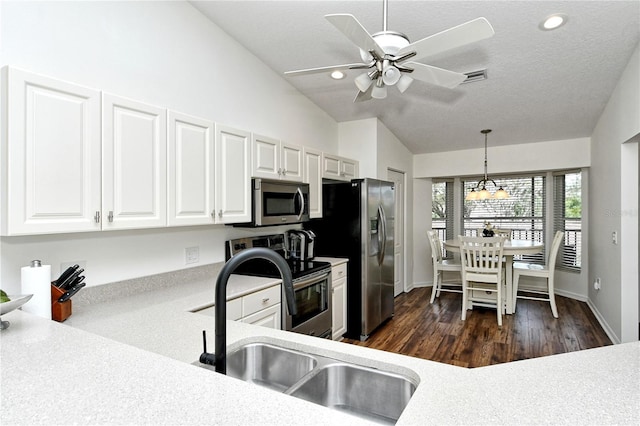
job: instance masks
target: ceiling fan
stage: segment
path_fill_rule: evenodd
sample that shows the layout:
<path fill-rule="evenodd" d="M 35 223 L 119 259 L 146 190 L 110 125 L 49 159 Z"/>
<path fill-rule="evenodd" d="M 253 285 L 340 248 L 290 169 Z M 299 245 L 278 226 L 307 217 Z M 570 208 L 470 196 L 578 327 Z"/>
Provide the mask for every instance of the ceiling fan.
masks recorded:
<path fill-rule="evenodd" d="M 333 14 L 325 15 L 326 19 L 360 49 L 362 62 L 284 72 L 289 77 L 322 72 L 352 69 L 362 69 L 366 71 L 354 79 L 359 92 L 353 102 L 375 99 L 384 99 L 387 95 L 387 86 L 396 86 L 402 94 L 415 79 L 447 88 L 454 88 L 466 80 L 468 75 L 424 64 L 414 61 L 494 36 L 494 30 L 488 21 L 481 17 L 440 32 L 412 43 L 405 34 L 387 30 L 387 0 L 383 0 L 383 30 L 371 35 L 352 14 Z"/>

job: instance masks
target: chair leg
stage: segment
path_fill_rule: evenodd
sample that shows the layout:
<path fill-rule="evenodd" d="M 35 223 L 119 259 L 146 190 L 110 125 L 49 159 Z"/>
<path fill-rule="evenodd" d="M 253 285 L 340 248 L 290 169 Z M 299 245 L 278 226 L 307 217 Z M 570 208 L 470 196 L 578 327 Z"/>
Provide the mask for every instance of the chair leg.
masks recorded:
<path fill-rule="evenodd" d="M 497 319 L 498 325 L 500 328 L 502 325 L 502 314 L 505 306 L 504 301 L 502 297 L 502 283 L 498 283 L 497 287 L 496 302 Z"/>
<path fill-rule="evenodd" d="M 431 296 L 430 301 L 431 305 L 434 301 L 436 296 L 436 293 L 439 293 L 439 277 L 440 275 L 437 269 L 434 268 L 433 283 Z"/>
<path fill-rule="evenodd" d="M 554 280 L 552 275 L 548 279 L 548 287 L 549 299 L 551 307 L 551 308 L 554 318 L 558 318 L 557 306 L 556 305 L 555 299 L 554 284 Z"/>
<path fill-rule="evenodd" d="M 466 315 L 468 303 L 468 294 L 467 296 L 468 291 L 467 287 L 467 283 L 463 280 L 462 295 L 462 311 L 461 318 L 462 320 L 466 320 Z"/>
<path fill-rule="evenodd" d="M 516 311 L 517 298 L 518 292 L 518 287 L 520 275 L 517 271 L 514 271 L 513 278 L 513 283 L 512 304 L 512 308 L 514 315 Z"/>

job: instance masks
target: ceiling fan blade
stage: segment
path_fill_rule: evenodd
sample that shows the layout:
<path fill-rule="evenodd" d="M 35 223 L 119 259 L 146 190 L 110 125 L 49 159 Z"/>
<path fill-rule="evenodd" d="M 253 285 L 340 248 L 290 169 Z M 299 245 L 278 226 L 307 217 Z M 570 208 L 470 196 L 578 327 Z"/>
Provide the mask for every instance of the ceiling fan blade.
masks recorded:
<path fill-rule="evenodd" d="M 411 60 L 417 60 L 468 44 L 488 38 L 493 36 L 495 33 L 490 23 L 484 18 L 480 17 L 417 41 L 399 50 L 396 56 L 401 56 L 415 50 L 416 54 Z"/>
<path fill-rule="evenodd" d="M 290 76 L 294 76 L 311 74 L 324 72 L 336 70 L 359 69 L 366 69 L 370 67 L 370 64 L 360 63 L 354 63 L 350 64 L 347 64 L 330 66 L 314 68 L 298 70 L 288 71 L 284 72 L 285 75 Z"/>
<path fill-rule="evenodd" d="M 365 92 L 359 91 L 354 99 L 353 103 L 367 101 L 372 99 L 371 93 L 372 93 L 373 86 L 372 84 Z"/>
<path fill-rule="evenodd" d="M 409 62 L 402 65 L 404 65 L 413 68 L 413 72 L 408 74 L 411 78 L 447 88 L 454 88 L 467 79 L 467 75 L 465 74 L 455 72 L 416 62 Z"/>
<path fill-rule="evenodd" d="M 373 38 L 354 16 L 350 14 L 331 14 L 329 15 L 325 15 L 325 18 L 349 39 L 353 43 L 358 47 L 366 52 L 375 51 L 379 57 L 384 57 L 384 50 L 377 44 Z"/>

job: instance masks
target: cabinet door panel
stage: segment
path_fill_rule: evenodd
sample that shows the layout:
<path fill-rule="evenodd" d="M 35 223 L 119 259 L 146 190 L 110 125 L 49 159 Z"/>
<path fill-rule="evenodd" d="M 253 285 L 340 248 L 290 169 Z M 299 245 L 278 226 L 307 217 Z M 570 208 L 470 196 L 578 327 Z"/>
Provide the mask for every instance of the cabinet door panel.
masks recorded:
<path fill-rule="evenodd" d="M 3 152 L 5 175 L 2 190 L 3 218 L 2 235 L 39 234 L 62 232 L 90 231 L 100 229 L 100 224 L 94 220 L 94 215 L 100 211 L 100 91 L 7 67 L 3 71 Z"/>
<path fill-rule="evenodd" d="M 302 168 L 303 164 L 302 155 L 303 151 L 301 146 L 286 143 L 282 143 L 281 148 L 281 156 L 282 178 L 283 178 L 289 181 L 293 181 L 302 182 L 303 178 L 303 170 Z"/>
<path fill-rule="evenodd" d="M 261 178 L 278 179 L 280 176 L 280 141 L 260 135 L 252 134 L 252 159 L 253 165 L 252 172 L 252 176 Z"/>
<path fill-rule="evenodd" d="M 250 173 L 251 163 L 250 132 L 234 129 L 224 126 L 216 125 L 216 208 L 218 212 L 216 219 L 216 223 L 236 223 L 249 222 L 251 218 L 251 192 Z"/>
<path fill-rule="evenodd" d="M 304 163 L 303 167 L 304 173 L 304 182 L 309 184 L 309 212 L 311 218 L 318 218 L 322 217 L 322 152 L 306 148 L 304 150 Z"/>
<path fill-rule="evenodd" d="M 248 316 L 244 317 L 241 322 L 243 322 L 255 325 L 262 326 L 275 329 L 281 329 L 281 305 L 277 304 Z"/>
<path fill-rule="evenodd" d="M 103 94 L 103 175 L 104 179 L 103 190 L 103 229 L 118 229 L 166 226 L 166 114 L 164 109 L 108 94 Z"/>
<path fill-rule="evenodd" d="M 172 111 L 168 111 L 168 188 L 169 192 L 168 205 L 168 223 L 175 226 L 184 225 L 213 224 L 215 219 L 211 216 L 214 210 L 214 126 L 213 122 Z"/>

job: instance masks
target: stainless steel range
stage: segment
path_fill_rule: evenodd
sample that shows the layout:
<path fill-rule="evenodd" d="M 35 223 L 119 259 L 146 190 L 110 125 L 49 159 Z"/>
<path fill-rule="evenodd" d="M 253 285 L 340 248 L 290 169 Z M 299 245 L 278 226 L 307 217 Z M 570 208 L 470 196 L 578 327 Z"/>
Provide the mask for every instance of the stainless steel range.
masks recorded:
<path fill-rule="evenodd" d="M 297 311 L 297 315 L 290 315 L 284 303 L 282 309 L 282 324 L 284 330 L 331 339 L 331 324 L 332 320 L 331 303 L 331 265 L 327 262 L 320 262 L 307 259 L 291 258 L 288 254 L 285 234 L 274 234 L 264 236 L 236 239 L 227 241 L 225 245 L 226 260 L 243 250 L 254 247 L 263 247 L 272 249 L 284 257 L 287 261 L 292 273 Z M 252 259 L 238 266 L 234 273 L 254 276 L 279 278 L 280 274 L 276 267 L 270 262 L 260 259 Z"/>

